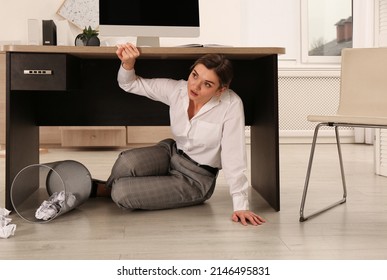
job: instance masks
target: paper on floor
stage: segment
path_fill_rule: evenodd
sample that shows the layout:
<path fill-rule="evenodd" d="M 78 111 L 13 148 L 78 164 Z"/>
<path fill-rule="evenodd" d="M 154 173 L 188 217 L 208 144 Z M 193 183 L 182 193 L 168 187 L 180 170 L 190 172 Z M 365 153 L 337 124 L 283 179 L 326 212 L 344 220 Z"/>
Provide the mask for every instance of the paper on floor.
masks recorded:
<path fill-rule="evenodd" d="M 13 220 L 7 216 L 10 214 L 10 211 L 4 208 L 0 208 L 0 238 L 7 238 L 12 235 L 14 235 L 16 229 L 16 225 L 15 224 L 11 224 L 9 223 Z"/>

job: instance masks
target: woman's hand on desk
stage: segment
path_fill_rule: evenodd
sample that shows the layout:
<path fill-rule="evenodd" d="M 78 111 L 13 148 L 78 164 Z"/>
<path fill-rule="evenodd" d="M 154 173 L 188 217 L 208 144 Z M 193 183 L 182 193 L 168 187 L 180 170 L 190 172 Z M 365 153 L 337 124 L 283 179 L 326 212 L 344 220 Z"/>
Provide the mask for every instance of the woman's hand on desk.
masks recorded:
<path fill-rule="evenodd" d="M 121 61 L 122 62 L 122 66 L 127 70 L 129 70 L 133 69 L 137 58 L 138 57 L 140 56 L 140 53 L 136 46 L 130 43 L 125 44 L 117 45 L 117 49 L 116 53 L 118 57 Z"/>
<path fill-rule="evenodd" d="M 251 211 L 247 210 L 238 210 L 240 211 L 235 211 L 232 216 L 232 220 L 235 222 L 239 222 L 246 226 L 248 223 L 249 221 L 252 225 L 256 226 L 266 222 L 263 218 L 256 214 Z"/>

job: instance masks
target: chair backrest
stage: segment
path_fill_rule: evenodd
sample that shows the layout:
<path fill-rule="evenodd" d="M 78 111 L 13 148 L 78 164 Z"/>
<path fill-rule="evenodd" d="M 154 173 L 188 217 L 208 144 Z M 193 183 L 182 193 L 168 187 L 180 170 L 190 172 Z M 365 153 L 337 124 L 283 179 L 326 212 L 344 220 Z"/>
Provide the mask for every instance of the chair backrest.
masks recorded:
<path fill-rule="evenodd" d="M 351 49 L 344 49 L 342 52 L 341 75 L 340 98 L 338 114 L 343 115 L 378 117 L 387 117 L 387 48 L 355 48 Z"/>

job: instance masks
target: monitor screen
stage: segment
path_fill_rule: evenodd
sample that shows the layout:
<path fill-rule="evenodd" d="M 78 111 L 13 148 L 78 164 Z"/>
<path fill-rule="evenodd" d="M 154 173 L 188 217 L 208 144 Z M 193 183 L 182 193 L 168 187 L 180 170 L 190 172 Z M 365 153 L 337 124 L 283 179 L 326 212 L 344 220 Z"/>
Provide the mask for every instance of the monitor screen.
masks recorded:
<path fill-rule="evenodd" d="M 137 37 L 137 46 L 146 45 L 152 46 L 159 45 L 159 37 L 198 37 L 200 33 L 199 8 L 199 0 L 128 0 L 124 1 L 116 0 L 99 0 L 99 31 L 102 36 L 117 36 L 122 37 L 129 36 L 133 36 Z"/>

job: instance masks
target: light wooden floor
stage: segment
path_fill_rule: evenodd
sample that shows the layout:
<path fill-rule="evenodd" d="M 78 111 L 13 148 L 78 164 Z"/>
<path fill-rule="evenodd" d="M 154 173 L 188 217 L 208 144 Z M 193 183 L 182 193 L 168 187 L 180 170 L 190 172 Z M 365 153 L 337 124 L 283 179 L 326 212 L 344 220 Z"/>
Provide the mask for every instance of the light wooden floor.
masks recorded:
<path fill-rule="evenodd" d="M 187 208 L 159 211 L 142 211 L 128 212 L 120 210 L 110 199 L 91 199 L 77 209 L 65 214 L 46 224 L 37 224 L 26 222 L 15 214 L 11 216 L 17 227 L 15 236 L 5 239 L 0 239 L 0 259 L 185 259 L 267 259 L 271 260 L 284 259 L 387 259 L 387 178 L 374 175 L 373 168 L 373 147 L 368 145 L 344 144 L 343 149 L 349 194 L 348 202 L 320 216 L 303 223 L 299 223 L 299 209 L 310 145 L 286 144 L 280 146 L 281 174 L 281 212 L 275 212 L 252 190 L 251 201 L 252 209 L 267 219 L 267 224 L 257 227 L 250 226 L 245 227 L 230 220 L 232 209 L 231 202 L 225 182 L 221 173 L 214 196 L 204 205 Z M 315 159 L 324 163 L 317 166 L 311 180 L 311 197 L 307 209 L 322 206 L 330 199 L 340 198 L 339 194 L 334 195 L 334 189 L 339 189 L 340 180 L 335 158 L 336 152 L 333 145 L 325 144 L 320 147 Z M 49 149 L 48 153 L 42 153 L 41 163 L 67 159 L 78 160 L 87 166 L 95 178 L 106 179 L 119 151 L 92 151 Z M 4 158 L 0 158 L 0 207 L 4 207 Z"/>

